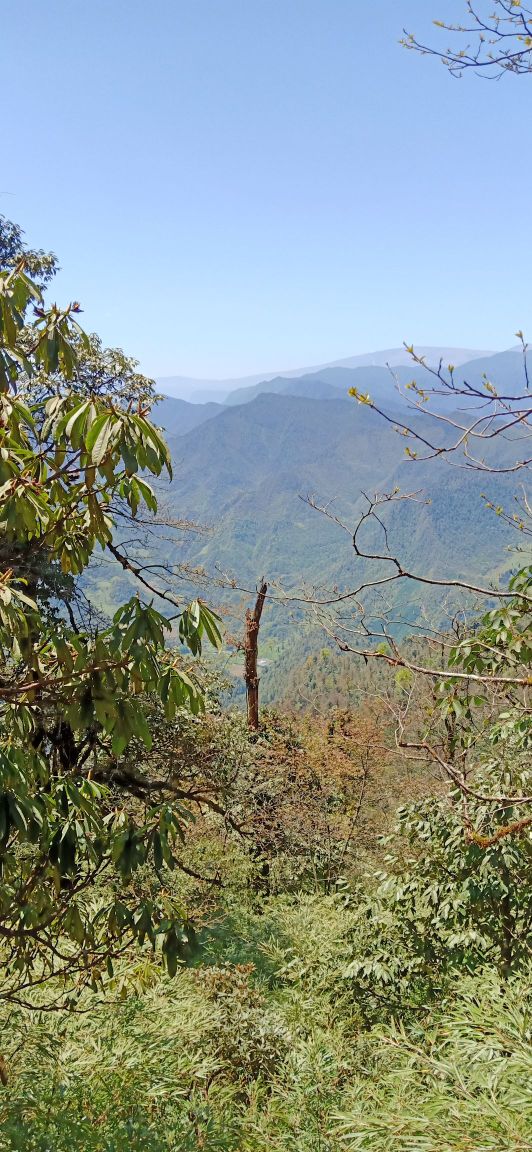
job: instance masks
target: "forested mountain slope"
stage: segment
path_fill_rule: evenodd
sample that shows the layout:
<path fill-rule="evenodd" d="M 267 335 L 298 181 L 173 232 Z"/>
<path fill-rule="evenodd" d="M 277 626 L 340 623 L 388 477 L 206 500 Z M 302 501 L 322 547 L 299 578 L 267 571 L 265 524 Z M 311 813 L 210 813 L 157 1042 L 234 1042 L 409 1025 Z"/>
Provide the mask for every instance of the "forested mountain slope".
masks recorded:
<path fill-rule="evenodd" d="M 367 496 L 396 491 L 411 498 L 390 503 L 384 511 L 390 551 L 417 573 L 495 582 L 515 562 L 507 547 L 518 537 L 486 504 L 512 509 L 515 489 L 511 474 L 490 474 L 449 466 L 440 461 L 411 461 L 404 452 L 409 442 L 376 413 L 348 396 L 349 386 L 368 393 L 399 422 L 422 423 L 430 440 L 430 420 L 410 408 L 399 391 L 414 377 L 426 384 L 426 371 L 420 366 L 398 366 L 394 378 L 387 368 L 370 365 L 364 368 L 332 367 L 298 379 L 280 379 L 269 384 L 278 391 L 260 393 L 250 402 L 235 405 L 193 404 L 167 397 L 156 407 L 156 417 L 165 428 L 173 459 L 174 479 L 159 486 L 162 505 L 168 517 L 202 525 L 203 532 L 183 535 L 175 541 L 151 539 L 148 545 L 153 560 L 172 566 L 183 563 L 204 569 L 206 575 L 251 592 L 262 575 L 275 587 L 275 597 L 289 596 L 288 603 L 271 605 L 263 625 L 263 641 L 274 637 L 284 672 L 324 642 L 320 633 L 302 628 L 303 600 L 337 589 L 354 588 L 369 576 L 389 574 L 389 564 L 373 565 L 354 556 L 350 534 L 367 504 Z M 478 383 L 483 373 L 513 395 L 523 385 L 523 359 L 515 350 L 460 367 L 460 377 Z M 385 604 L 410 621 L 429 611 L 438 627 L 453 604 L 430 586 L 413 598 L 404 585 L 387 591 Z M 124 594 L 124 577 L 119 573 L 109 585 L 105 566 L 90 575 L 91 588 L 98 586 L 107 610 Z M 368 552 L 383 551 L 382 533 L 375 522 L 365 528 L 361 543 Z M 349 532 L 308 505 L 309 496 L 341 520 Z M 497 437 L 497 462 L 514 453 L 511 444 Z M 222 602 L 236 598 L 224 589 L 212 593 Z M 375 593 L 372 603 L 376 608 L 385 601 Z"/>
<path fill-rule="evenodd" d="M 174 397 L 164 397 L 154 407 L 154 418 L 159 425 L 163 427 L 167 434 L 183 435 L 208 420 L 216 416 L 222 409 L 222 405 L 213 402 L 202 404 L 193 403 Z"/>
<path fill-rule="evenodd" d="M 416 500 L 391 507 L 391 542 L 407 552 L 408 560 L 433 571 L 440 564 L 463 573 L 485 572 L 498 562 L 508 531 L 484 506 L 482 492 L 499 501 L 512 486 L 504 475 L 490 479 L 479 474 L 469 476 L 466 497 L 462 471 L 441 464 L 413 462 L 404 457 L 404 439 L 369 409 L 351 400 L 312 400 L 307 398 L 263 395 L 250 404 L 227 410 L 185 436 L 170 439 L 175 474 L 170 490 L 171 505 L 182 515 L 212 527 L 211 535 L 190 542 L 186 557 L 207 567 L 218 563 L 241 580 L 254 582 L 262 573 L 290 584 L 340 582 L 353 577 L 353 561 L 349 538 L 304 501 L 312 494 L 353 527 L 364 505 L 364 495 L 400 488 L 404 492 L 420 492 Z M 459 541 L 469 545 L 457 551 Z"/>

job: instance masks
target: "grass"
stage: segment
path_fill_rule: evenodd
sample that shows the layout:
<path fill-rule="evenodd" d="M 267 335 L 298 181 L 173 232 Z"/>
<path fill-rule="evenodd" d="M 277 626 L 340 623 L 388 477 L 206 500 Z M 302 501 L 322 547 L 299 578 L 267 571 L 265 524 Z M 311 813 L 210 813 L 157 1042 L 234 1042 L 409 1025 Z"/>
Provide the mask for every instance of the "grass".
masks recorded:
<path fill-rule="evenodd" d="M 493 975 L 459 981 L 451 1003 L 438 1006 L 407 1028 L 387 1018 L 366 1032 L 342 974 L 345 967 L 345 937 L 353 913 L 334 897 L 276 898 L 257 910 L 235 906 L 225 924 L 206 942 L 200 963 L 169 980 L 147 955 L 127 970 L 127 982 L 117 981 L 114 998 L 104 1004 L 88 996 L 79 1015 L 11 1012 L 1 1022 L 10 1081 L 0 1097 L 0 1152 L 182 1152 L 351 1152 L 524 1152 L 532 1147 L 532 1063 L 529 989 L 524 978 L 501 989 Z"/>

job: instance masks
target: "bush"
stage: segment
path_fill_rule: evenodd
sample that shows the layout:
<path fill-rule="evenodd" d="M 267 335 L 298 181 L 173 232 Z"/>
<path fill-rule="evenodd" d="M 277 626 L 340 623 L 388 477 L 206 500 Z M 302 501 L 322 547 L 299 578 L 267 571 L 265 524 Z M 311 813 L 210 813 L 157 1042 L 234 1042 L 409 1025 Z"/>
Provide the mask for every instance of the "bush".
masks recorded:
<path fill-rule="evenodd" d="M 228 1075 L 236 1081 L 250 1082 L 259 1078 L 271 1079 L 287 1056 L 291 1041 L 290 1033 L 268 1005 L 264 996 L 251 982 L 254 964 L 245 964 L 208 967 L 197 972 L 197 981 L 209 1000 L 217 1006 L 218 1018 L 212 1030 L 211 1040 L 216 1058 L 221 1061 Z"/>

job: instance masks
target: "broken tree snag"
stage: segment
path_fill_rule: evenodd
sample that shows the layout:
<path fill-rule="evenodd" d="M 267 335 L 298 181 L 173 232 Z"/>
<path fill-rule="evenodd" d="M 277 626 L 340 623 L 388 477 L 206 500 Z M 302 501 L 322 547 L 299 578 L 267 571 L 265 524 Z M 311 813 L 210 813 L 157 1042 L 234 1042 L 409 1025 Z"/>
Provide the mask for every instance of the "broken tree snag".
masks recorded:
<path fill-rule="evenodd" d="M 259 726 L 259 678 L 257 669 L 258 653 L 258 639 L 261 617 L 267 592 L 267 584 L 263 581 L 259 588 L 254 610 L 246 610 L 246 627 L 244 648 L 245 654 L 245 663 L 244 676 L 246 687 L 248 729 L 257 730 Z"/>

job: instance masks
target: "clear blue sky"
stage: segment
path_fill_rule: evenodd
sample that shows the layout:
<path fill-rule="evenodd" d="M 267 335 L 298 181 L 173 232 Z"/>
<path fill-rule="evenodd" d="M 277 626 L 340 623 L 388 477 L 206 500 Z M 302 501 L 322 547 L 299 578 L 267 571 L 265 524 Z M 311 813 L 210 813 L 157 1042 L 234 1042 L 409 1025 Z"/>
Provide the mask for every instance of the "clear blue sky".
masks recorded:
<path fill-rule="evenodd" d="M 463 0 L 149 0 L 2 0 L 0 46 L 3 104 L 0 211 L 22 224 L 31 243 L 56 250 L 63 268 L 54 294 L 81 299 L 85 325 L 138 357 L 144 370 L 155 375 L 226 376 L 317 363 L 408 341 L 500 348 L 512 345 L 518 326 L 532 334 L 532 299 L 530 205 L 532 181 L 532 79 L 507 77 L 495 84 L 470 75 L 454 82 L 438 64 L 399 48 L 402 25 L 429 35 L 430 19 L 463 13 Z"/>

